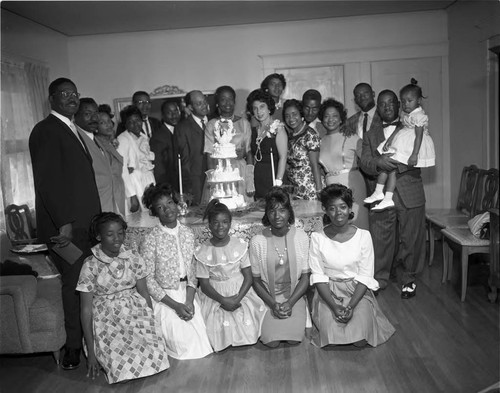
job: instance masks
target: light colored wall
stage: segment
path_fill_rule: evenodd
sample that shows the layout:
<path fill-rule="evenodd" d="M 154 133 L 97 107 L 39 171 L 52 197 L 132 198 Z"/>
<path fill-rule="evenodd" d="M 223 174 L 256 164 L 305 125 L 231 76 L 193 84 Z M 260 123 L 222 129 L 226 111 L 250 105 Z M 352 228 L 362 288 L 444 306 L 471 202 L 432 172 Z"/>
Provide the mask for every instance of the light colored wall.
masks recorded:
<path fill-rule="evenodd" d="M 487 39 L 500 33 L 500 3 L 493 1 L 485 1 L 475 2 L 459 1 L 448 9 L 450 100 L 450 140 L 451 162 L 454 169 L 451 173 L 451 183 L 457 186 L 452 188 L 452 202 L 456 204 L 462 167 L 473 163 L 483 168 L 488 168 L 487 152 L 488 148 L 487 115 L 487 60 L 488 56 Z"/>
<path fill-rule="evenodd" d="M 46 64 L 49 68 L 49 79 L 52 80 L 62 76 L 71 78 L 68 57 L 68 38 L 64 35 L 2 9 L 1 12 L 1 47 L 3 54 L 12 55 L 21 59 L 32 60 Z"/>
<path fill-rule="evenodd" d="M 149 91 L 164 84 L 176 85 L 187 91 L 193 89 L 212 90 L 223 83 L 244 90 L 238 98 L 237 110 L 241 110 L 249 90 L 258 87 L 264 76 L 262 59 L 258 56 L 265 55 L 338 50 L 343 51 L 367 48 L 425 44 L 446 41 L 446 13 L 442 11 L 395 14 L 276 23 L 150 32 L 75 37 L 69 39 L 69 55 L 71 72 L 82 94 L 93 96 L 99 102 L 112 103 L 113 98 L 130 96 L 137 89 Z"/>

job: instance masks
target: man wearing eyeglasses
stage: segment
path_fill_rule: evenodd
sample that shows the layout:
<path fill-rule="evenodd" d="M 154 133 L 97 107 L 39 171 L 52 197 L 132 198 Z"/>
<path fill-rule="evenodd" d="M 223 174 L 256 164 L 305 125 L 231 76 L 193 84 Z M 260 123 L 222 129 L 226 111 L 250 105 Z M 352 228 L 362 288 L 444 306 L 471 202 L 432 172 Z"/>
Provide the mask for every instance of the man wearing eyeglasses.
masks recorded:
<path fill-rule="evenodd" d="M 144 91 L 136 91 L 132 97 L 132 104 L 137 107 L 140 111 L 142 115 L 143 124 L 142 125 L 142 133 L 150 139 L 154 134 L 158 132 L 161 126 L 161 122 L 157 119 L 149 116 L 151 109 L 151 99 L 148 93 Z M 125 130 L 124 125 L 120 123 L 117 129 L 117 136 Z"/>
<path fill-rule="evenodd" d="M 29 139 L 29 145 L 34 177 L 37 236 L 40 242 L 47 243 L 50 255 L 60 272 L 62 281 L 62 293 L 66 335 L 66 343 L 62 366 L 66 371 L 79 367 L 82 341 L 82 331 L 80 321 L 80 299 L 76 287 L 83 261 L 91 252 L 88 230 L 92 218 L 100 212 L 100 200 L 88 147 L 77 131 L 73 118 L 79 107 L 79 94 L 74 83 L 66 78 L 58 78 L 49 85 L 49 100 L 52 111 L 49 116 L 35 125 Z M 68 250 L 76 250 L 70 243 L 80 249 L 82 254 Z"/>

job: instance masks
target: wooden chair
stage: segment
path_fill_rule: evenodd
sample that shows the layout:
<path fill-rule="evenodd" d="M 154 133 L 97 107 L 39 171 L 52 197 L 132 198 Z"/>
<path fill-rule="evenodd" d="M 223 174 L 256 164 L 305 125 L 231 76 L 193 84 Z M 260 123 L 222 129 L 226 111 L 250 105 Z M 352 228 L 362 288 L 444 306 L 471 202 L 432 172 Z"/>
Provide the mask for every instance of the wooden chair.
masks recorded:
<path fill-rule="evenodd" d="M 463 167 L 457 203 L 456 208 L 448 209 L 426 209 L 426 223 L 428 232 L 429 246 L 429 266 L 433 264 L 435 245 L 435 236 L 440 230 L 449 226 L 458 227 L 467 227 L 467 221 L 471 216 L 473 208 L 473 202 L 474 192 L 479 175 L 479 168 L 475 165 Z"/>
<path fill-rule="evenodd" d="M 13 246 L 37 243 L 35 230 L 29 208 L 27 205 L 23 205 L 19 206 L 11 203 L 5 210 L 7 235 Z"/>
<path fill-rule="evenodd" d="M 459 249 L 461 256 L 461 275 L 462 279 L 461 292 L 461 300 L 465 301 L 468 273 L 468 258 L 470 254 L 483 253 L 489 254 L 490 250 L 490 240 L 479 239 L 472 234 L 469 228 L 448 227 L 441 230 L 443 237 L 443 283 L 446 279 L 451 280 L 451 275 L 453 260 L 453 249 Z M 481 169 L 475 193 L 473 211 L 474 215 L 482 213 L 493 208 L 498 207 L 499 169 L 491 169 L 487 171 Z"/>
<path fill-rule="evenodd" d="M 499 228 L 499 209 L 490 209 L 490 275 L 488 281 L 489 286 L 491 291 L 488 295 L 489 300 L 493 303 L 496 301 L 498 294 L 498 288 L 500 288 L 500 251 Z"/>

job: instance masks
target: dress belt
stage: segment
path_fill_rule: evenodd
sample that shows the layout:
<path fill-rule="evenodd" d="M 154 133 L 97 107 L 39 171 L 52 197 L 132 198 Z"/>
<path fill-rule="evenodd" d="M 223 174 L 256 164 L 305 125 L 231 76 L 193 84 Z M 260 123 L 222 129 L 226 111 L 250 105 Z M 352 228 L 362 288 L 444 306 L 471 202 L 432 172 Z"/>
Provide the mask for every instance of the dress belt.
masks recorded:
<path fill-rule="evenodd" d="M 180 282 L 187 282 L 187 276 L 183 276 L 185 277 L 180 278 Z"/>
<path fill-rule="evenodd" d="M 352 171 L 356 171 L 360 168 L 355 167 L 357 168 L 348 168 L 336 171 L 331 171 L 325 174 L 326 177 L 336 176 L 341 174 L 348 173 Z"/>

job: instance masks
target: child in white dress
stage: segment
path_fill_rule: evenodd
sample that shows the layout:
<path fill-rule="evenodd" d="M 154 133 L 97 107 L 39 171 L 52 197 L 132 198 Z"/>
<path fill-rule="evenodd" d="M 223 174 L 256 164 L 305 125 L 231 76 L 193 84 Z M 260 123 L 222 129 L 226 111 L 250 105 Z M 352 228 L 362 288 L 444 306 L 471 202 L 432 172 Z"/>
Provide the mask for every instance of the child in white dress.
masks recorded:
<path fill-rule="evenodd" d="M 379 154 L 391 154 L 391 158 L 410 167 L 431 167 L 435 165 L 435 151 L 433 142 L 428 130 L 428 117 L 421 106 L 423 96 L 421 87 L 417 85 L 417 81 L 412 78 L 411 83 L 403 87 L 400 91 L 400 98 L 402 106 L 401 121 L 402 119 L 402 126 L 397 126 L 395 130 L 387 140 L 381 143 L 378 147 Z M 381 211 L 394 206 L 393 195 L 396 185 L 396 170 L 389 172 L 381 172 L 377 179 L 377 184 L 375 190 L 372 195 L 364 199 L 365 204 L 382 201 L 371 209 L 373 211 Z M 383 194 L 384 186 L 386 190 L 385 195 Z"/>
<path fill-rule="evenodd" d="M 252 288 L 252 275 L 247 242 L 241 239 L 229 236 L 232 218 L 229 210 L 225 204 L 221 203 L 217 199 L 213 199 L 207 206 L 204 218 L 208 218 L 209 228 L 213 237 L 200 246 L 195 252 L 197 275 L 201 287 L 200 300 L 201 309 L 207 328 L 207 332 L 214 351 L 220 351 L 230 346 L 252 345 L 256 343 L 260 335 L 260 329 L 266 310 L 264 303 L 256 294 Z"/>
<path fill-rule="evenodd" d="M 153 300 L 154 313 L 161 323 L 161 328 L 166 345 L 168 355 L 177 359 L 198 359 L 206 356 L 213 352 L 207 334 L 205 325 L 196 296 L 197 280 L 195 276 L 195 261 L 193 257 L 195 242 L 194 231 L 177 221 L 178 211 L 178 199 L 171 186 L 167 184 L 161 185 L 152 185 L 145 190 L 143 198 L 144 205 L 149 209 L 151 214 L 159 218 L 159 224 L 152 229 L 144 238 L 140 246 L 140 252 L 150 273 L 147 278 L 147 286 Z"/>

